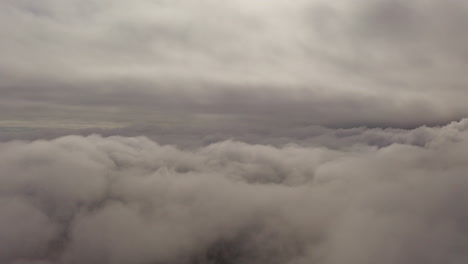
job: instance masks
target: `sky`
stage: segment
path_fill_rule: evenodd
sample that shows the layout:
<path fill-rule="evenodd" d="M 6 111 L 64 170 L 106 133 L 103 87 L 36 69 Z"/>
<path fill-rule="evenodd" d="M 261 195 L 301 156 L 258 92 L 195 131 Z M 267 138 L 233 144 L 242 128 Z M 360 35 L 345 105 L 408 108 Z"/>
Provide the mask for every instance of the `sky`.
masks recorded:
<path fill-rule="evenodd" d="M 464 118 L 468 111 L 465 101 L 465 66 L 468 59 L 468 39 L 464 31 L 468 23 L 468 2 L 452 0 L 445 1 L 427 0 L 406 1 L 392 0 L 361 0 L 345 1 L 299 0 L 295 1 L 277 0 L 147 0 L 135 1 L 113 0 L 3 0 L 0 4 L 0 41 L 1 120 L 17 122 L 26 127 L 61 126 L 80 126 L 103 128 L 165 123 L 172 128 L 181 126 L 192 129 L 232 122 L 239 126 L 260 126 L 270 130 L 278 126 L 295 126 L 318 125 L 341 128 L 358 126 L 412 128 L 424 125 L 441 125 Z M 12 126 L 7 122 L 2 122 L 1 127 Z"/>
<path fill-rule="evenodd" d="M 0 262 L 11 264 L 276 264 L 391 264 L 468 264 L 468 159 L 468 105 L 466 67 L 468 63 L 468 1 L 458 0 L 114 0 L 0 0 L 0 239 Z"/>

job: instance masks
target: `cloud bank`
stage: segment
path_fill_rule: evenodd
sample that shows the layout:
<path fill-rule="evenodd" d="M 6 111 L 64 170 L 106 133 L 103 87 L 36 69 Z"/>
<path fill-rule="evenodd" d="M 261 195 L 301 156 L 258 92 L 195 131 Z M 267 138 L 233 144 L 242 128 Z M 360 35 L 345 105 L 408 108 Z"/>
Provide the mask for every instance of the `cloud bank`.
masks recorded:
<path fill-rule="evenodd" d="M 344 135 L 355 143 L 338 142 L 341 146 L 329 147 L 322 136 L 323 143 L 308 147 L 292 144 L 279 147 L 235 141 L 224 141 L 197 148 L 183 150 L 173 146 L 161 145 L 144 137 L 67 136 L 51 140 L 3 142 L 0 147 L 0 262 L 16 264 L 54 264 L 198 263 L 269 263 L 366 264 L 377 263 L 422 264 L 441 263 L 460 264 L 467 263 L 468 227 L 468 187 L 467 168 L 468 132 L 466 120 L 437 128 L 420 128 L 400 133 L 396 130 L 365 130 L 361 133 Z M 425 142 L 412 142 L 411 136 L 423 132 L 427 134 Z M 377 135 L 387 143 L 380 146 L 371 143 Z M 335 134 L 344 133 L 336 129 Z"/>

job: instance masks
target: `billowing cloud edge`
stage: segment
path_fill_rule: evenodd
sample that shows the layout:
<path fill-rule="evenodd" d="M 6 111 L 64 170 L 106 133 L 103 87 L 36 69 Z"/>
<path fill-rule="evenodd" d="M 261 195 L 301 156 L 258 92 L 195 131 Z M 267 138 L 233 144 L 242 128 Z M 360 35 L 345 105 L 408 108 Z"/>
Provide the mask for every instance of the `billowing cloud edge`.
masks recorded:
<path fill-rule="evenodd" d="M 51 140 L 5 142 L 0 145 L 0 261 L 6 263 L 272 263 L 465 263 L 468 258 L 465 250 L 468 243 L 468 214 L 466 210 L 468 198 L 467 156 L 468 138 L 466 120 L 435 128 L 418 128 L 426 134 L 424 145 L 402 141 L 399 132 L 391 130 L 378 130 L 381 138 L 398 142 L 379 147 L 362 140 L 351 147 L 337 148 L 292 144 L 279 147 L 228 140 L 193 149 L 181 149 L 168 145 L 161 145 L 144 137 L 67 136 Z M 409 138 L 422 134 L 416 130 L 407 132 Z M 363 130 L 362 135 L 374 135 L 376 130 Z"/>

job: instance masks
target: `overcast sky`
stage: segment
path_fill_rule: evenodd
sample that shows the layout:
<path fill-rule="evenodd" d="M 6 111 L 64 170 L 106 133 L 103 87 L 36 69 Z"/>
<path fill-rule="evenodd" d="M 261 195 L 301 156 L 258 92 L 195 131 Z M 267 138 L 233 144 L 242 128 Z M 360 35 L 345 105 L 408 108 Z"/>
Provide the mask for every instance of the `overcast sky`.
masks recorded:
<path fill-rule="evenodd" d="M 0 126 L 10 126 L 12 120 L 26 127 L 37 126 L 33 122 L 48 120 L 41 125 L 59 122 L 70 126 L 117 127 L 135 124 L 166 124 L 174 127 L 183 126 L 189 129 L 198 126 L 236 122 L 238 126 L 261 125 L 265 127 L 318 125 L 336 127 L 370 126 L 413 128 L 422 125 L 440 125 L 460 119 L 468 114 L 465 92 L 466 76 L 464 72 L 468 57 L 468 39 L 465 30 L 468 25 L 468 3 L 464 1 L 417 0 L 413 1 L 385 0 L 328 1 L 322 0 L 143 0 L 139 1 L 107 0 L 5 0 L 0 2 L 0 92 L 0 117 L 4 120 Z"/>
<path fill-rule="evenodd" d="M 468 80 L 468 1 L 453 0 L 0 0 L 0 263 L 15 264 L 468 264 L 468 247 Z"/>

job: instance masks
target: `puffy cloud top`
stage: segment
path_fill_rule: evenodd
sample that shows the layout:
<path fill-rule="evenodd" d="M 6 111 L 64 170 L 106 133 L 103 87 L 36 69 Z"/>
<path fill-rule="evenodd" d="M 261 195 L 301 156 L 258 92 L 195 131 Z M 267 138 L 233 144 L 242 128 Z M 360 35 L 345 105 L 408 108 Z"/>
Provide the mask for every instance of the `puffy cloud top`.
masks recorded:
<path fill-rule="evenodd" d="M 14 141 L 0 144 L 0 263 L 97 263 L 295 263 L 341 264 L 392 263 L 410 264 L 445 263 L 459 264 L 468 262 L 466 251 L 468 243 L 468 187 L 467 168 L 468 133 L 464 123 L 460 122 L 439 128 L 424 128 L 430 136 L 425 144 L 412 145 L 407 142 L 395 143 L 380 148 L 359 140 L 349 147 L 331 149 L 323 146 L 303 147 L 296 145 L 277 147 L 226 141 L 190 150 L 183 150 L 167 145 L 160 145 L 143 137 L 68 136 L 52 140 L 42 140 L 30 142 Z M 387 131 L 379 136 L 389 141 L 401 141 L 397 132 Z"/>

